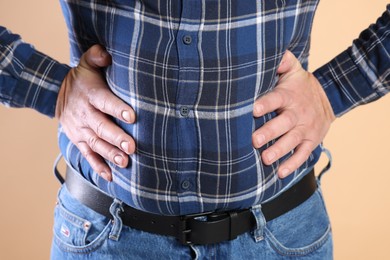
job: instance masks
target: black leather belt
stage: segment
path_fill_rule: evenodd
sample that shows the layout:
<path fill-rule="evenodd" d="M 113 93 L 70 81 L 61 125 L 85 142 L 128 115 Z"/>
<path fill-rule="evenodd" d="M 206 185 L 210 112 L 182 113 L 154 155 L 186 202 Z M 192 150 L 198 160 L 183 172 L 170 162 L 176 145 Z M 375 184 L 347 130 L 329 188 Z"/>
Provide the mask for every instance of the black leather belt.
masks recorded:
<path fill-rule="evenodd" d="M 124 225 L 137 229 L 152 233 L 176 237 L 182 244 L 211 244 L 234 239 L 239 235 L 252 230 L 256 227 L 256 221 L 250 209 L 224 212 L 215 212 L 181 216 L 167 216 L 154 214 L 138 210 L 127 205 L 123 205 L 123 210 L 121 217 Z M 306 200 L 314 193 L 317 188 L 316 180 L 313 170 L 297 183 L 293 186 L 274 199 L 262 205 L 261 209 L 266 220 L 269 221 L 287 212 L 296 207 Z M 109 211 L 110 206 L 113 202 L 113 198 L 103 192 L 86 180 L 78 173 L 71 168 L 67 167 L 65 184 L 71 195 L 85 205 L 95 211 L 109 218 L 113 218 Z"/>

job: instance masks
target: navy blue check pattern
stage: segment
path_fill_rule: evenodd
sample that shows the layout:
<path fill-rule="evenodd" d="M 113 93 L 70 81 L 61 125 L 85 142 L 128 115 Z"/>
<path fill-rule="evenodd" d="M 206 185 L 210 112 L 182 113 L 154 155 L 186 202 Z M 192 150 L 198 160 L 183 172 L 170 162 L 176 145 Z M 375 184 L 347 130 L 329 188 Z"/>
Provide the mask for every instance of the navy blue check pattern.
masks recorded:
<path fill-rule="evenodd" d="M 4 105 L 14 107 L 25 107 L 32 108 L 50 117 L 54 117 L 57 96 L 61 83 L 63 79 L 70 69 L 67 65 L 61 64 L 49 57 L 35 50 L 31 45 L 26 43 L 21 40 L 20 36 L 13 34 L 5 28 L 0 25 L 0 102 Z"/>
<path fill-rule="evenodd" d="M 136 139 L 137 149 L 127 169 L 121 169 L 110 163 L 114 176 L 114 181 L 108 184 L 93 171 L 77 149 L 67 138 L 60 128 L 59 135 L 60 148 L 66 160 L 89 180 L 111 195 L 138 209 L 160 214 L 175 215 L 249 207 L 275 197 L 302 177 L 314 166 L 321 152 L 321 146 L 317 148 L 303 165 L 289 177 L 282 180 L 277 177 L 276 171 L 280 163 L 290 156 L 293 152 L 270 166 L 263 165 L 260 156 L 261 151 L 273 142 L 260 149 L 253 149 L 251 138 L 252 132 L 277 115 L 273 113 L 254 119 L 252 112 L 254 100 L 274 88 L 278 78 L 276 70 L 285 50 L 291 50 L 306 68 L 310 45 L 310 33 L 318 0 L 291 1 L 287 0 L 259 1 L 217 0 L 154 1 L 118 0 L 105 1 L 99 0 L 62 0 L 61 4 L 69 32 L 72 60 L 72 66 L 77 65 L 80 56 L 92 45 L 98 43 L 104 45 L 113 57 L 113 64 L 104 71 L 111 91 L 133 107 L 137 115 L 137 122 L 133 125 L 115 122 Z M 365 91 L 378 92 L 368 83 L 359 85 L 360 89 L 344 80 L 343 91 L 333 82 L 348 74 L 349 68 L 335 66 L 349 61 L 359 66 L 351 56 L 344 57 L 342 53 L 339 62 L 328 64 L 316 72 L 323 83 L 335 111 L 340 107 L 334 92 L 343 97 L 349 96 L 348 91 Z M 15 64 L 27 65 L 29 58 L 26 52 L 37 53 L 32 47 L 17 52 L 10 48 L 14 35 L 2 28 L 0 32 L 2 81 L 8 84 L 0 84 L 1 95 L 12 97 L 15 90 L 11 83 L 20 80 L 20 74 L 16 73 L 11 80 L 7 78 Z M 64 78 L 58 71 L 66 72 L 68 68 L 42 55 L 41 59 L 53 62 L 53 70 L 48 70 L 42 81 L 58 83 Z M 48 92 L 55 101 L 57 88 L 46 85 L 34 85 L 32 80 L 29 89 L 39 93 Z M 44 102 L 36 102 L 36 109 L 50 115 L 55 109 Z M 363 100 L 358 98 L 348 103 L 340 102 L 349 109 Z M 364 69 L 356 69 L 363 78 L 367 77 Z M 373 45 L 369 38 L 360 40 L 367 45 Z M 365 59 L 365 49 L 360 49 L 360 56 Z M 389 89 L 386 80 L 380 90 Z M 7 98 L 1 98 L 2 102 L 13 105 Z M 34 67 L 23 70 L 40 71 Z M 29 90 L 19 96 L 28 96 Z M 383 77 L 377 75 L 376 83 Z M 379 43 L 374 48 L 383 48 Z M 31 106 L 27 103 L 16 106 Z"/>
<path fill-rule="evenodd" d="M 388 5 L 385 12 L 378 19 L 365 30 L 359 36 L 348 49 L 341 53 L 329 62 L 313 73 L 319 80 L 328 96 L 334 111 L 337 116 L 341 116 L 356 107 L 376 100 L 388 93 L 390 88 L 390 5 Z"/>

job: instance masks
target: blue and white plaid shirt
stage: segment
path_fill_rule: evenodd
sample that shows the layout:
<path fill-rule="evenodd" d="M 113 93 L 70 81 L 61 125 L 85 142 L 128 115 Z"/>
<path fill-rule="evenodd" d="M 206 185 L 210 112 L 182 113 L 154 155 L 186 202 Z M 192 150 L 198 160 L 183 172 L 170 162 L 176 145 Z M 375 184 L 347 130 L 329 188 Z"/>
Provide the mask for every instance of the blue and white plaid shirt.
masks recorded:
<path fill-rule="evenodd" d="M 59 138 L 61 151 L 68 162 L 89 180 L 111 195 L 138 209 L 161 214 L 176 215 L 237 208 L 246 208 L 263 202 L 275 196 L 302 177 L 317 161 L 321 151 L 319 146 L 301 167 L 286 179 L 279 179 L 275 173 L 279 164 L 293 153 L 270 166 L 263 165 L 260 156 L 262 149 L 253 149 L 251 136 L 253 131 L 275 116 L 275 112 L 257 119 L 252 116 L 253 103 L 255 99 L 274 88 L 278 79 L 276 71 L 285 50 L 293 51 L 306 68 L 310 44 L 310 32 L 318 0 L 287 1 L 283 0 L 262 1 L 258 0 L 187 0 L 183 1 L 129 0 L 61 0 L 63 11 L 69 30 L 73 66 L 77 64 L 80 57 L 91 45 L 98 43 L 104 45 L 112 56 L 113 64 L 104 71 L 109 85 L 114 93 L 133 107 L 137 115 L 137 122 L 133 126 L 115 121 L 136 140 L 137 150 L 126 170 L 112 164 L 113 182 L 107 183 L 93 171 L 81 154 L 60 129 Z M 388 12 L 347 50 L 315 73 L 323 84 L 335 112 L 340 115 L 357 105 L 373 100 L 389 90 L 389 49 L 388 36 L 390 19 Z M 5 29 L 0 27 L 0 98 L 3 103 L 19 107 L 31 107 L 53 117 L 56 97 L 61 82 L 69 68 L 38 52 Z M 385 62 L 385 68 L 378 69 Z"/>

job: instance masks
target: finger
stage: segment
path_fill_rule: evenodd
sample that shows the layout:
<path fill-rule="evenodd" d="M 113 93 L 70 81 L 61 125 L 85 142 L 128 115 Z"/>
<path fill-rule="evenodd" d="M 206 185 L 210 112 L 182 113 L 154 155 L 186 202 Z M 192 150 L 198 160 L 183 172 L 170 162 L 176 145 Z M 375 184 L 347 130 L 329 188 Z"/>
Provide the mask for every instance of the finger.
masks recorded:
<path fill-rule="evenodd" d="M 274 90 L 259 98 L 255 101 L 253 114 L 255 117 L 259 117 L 267 113 L 273 112 L 286 106 L 286 97 L 284 92 L 276 89 L 274 89 Z"/>
<path fill-rule="evenodd" d="M 131 154 L 135 152 L 135 143 L 133 138 L 124 132 L 124 130 L 119 127 L 105 115 L 100 112 L 101 111 L 96 110 L 95 112 L 91 112 L 86 124 L 92 129 L 97 136 L 105 141 L 110 144 L 115 146 L 119 148 L 127 154 Z"/>
<path fill-rule="evenodd" d="M 255 148 L 259 148 L 270 141 L 278 138 L 294 128 L 297 123 L 297 118 L 294 114 L 289 111 L 284 111 L 276 117 L 266 123 L 258 129 L 252 134 L 252 143 Z"/>
<path fill-rule="evenodd" d="M 290 71 L 297 69 L 301 67 L 301 65 L 299 61 L 295 56 L 293 53 L 288 50 L 287 49 L 283 56 L 278 68 L 277 73 L 282 74 L 287 73 Z"/>
<path fill-rule="evenodd" d="M 89 48 L 82 56 L 80 60 L 80 66 L 91 69 L 99 69 L 103 67 L 106 67 L 110 65 L 112 61 L 110 54 L 100 45 L 96 44 Z"/>
<path fill-rule="evenodd" d="M 278 175 L 281 179 L 286 177 L 299 168 L 309 157 L 314 147 L 312 142 L 306 141 L 308 142 L 302 142 L 296 149 L 294 153 L 291 157 L 281 164 L 281 165 L 278 170 Z"/>
<path fill-rule="evenodd" d="M 120 99 L 113 94 L 108 88 L 99 88 L 92 91 L 88 94 L 89 102 L 96 108 L 106 114 L 108 114 L 127 123 L 135 123 L 135 113 L 133 109 L 128 105 Z"/>
<path fill-rule="evenodd" d="M 91 104 L 103 112 L 108 114 L 121 120 L 128 123 L 133 123 L 135 120 L 135 114 L 132 108 L 125 103 L 117 97 L 105 86 L 104 88 L 95 88 L 89 93 L 88 97 Z M 111 57 L 107 51 L 100 45 L 94 45 L 88 49 L 86 53 L 81 57 L 79 65 L 88 69 L 96 70 L 109 65 L 112 63 Z"/>
<path fill-rule="evenodd" d="M 92 130 L 89 130 L 88 137 L 87 139 L 86 137 L 86 142 L 92 151 L 96 152 L 104 158 L 110 161 L 123 168 L 127 166 L 128 162 L 128 156 L 122 151 L 116 147 L 102 139 L 98 136 L 94 134 Z"/>
<path fill-rule="evenodd" d="M 298 130 L 292 130 L 285 134 L 271 146 L 264 151 L 262 153 L 262 159 L 264 163 L 268 165 L 271 164 L 285 155 L 294 149 L 302 142 L 304 133 L 300 133 L 302 132 Z"/>
<path fill-rule="evenodd" d="M 76 145 L 84 157 L 88 162 L 94 171 L 98 173 L 101 177 L 108 181 L 112 181 L 112 177 L 111 170 L 102 158 L 101 156 L 91 150 L 89 146 L 88 146 L 86 142 L 77 142 Z"/>

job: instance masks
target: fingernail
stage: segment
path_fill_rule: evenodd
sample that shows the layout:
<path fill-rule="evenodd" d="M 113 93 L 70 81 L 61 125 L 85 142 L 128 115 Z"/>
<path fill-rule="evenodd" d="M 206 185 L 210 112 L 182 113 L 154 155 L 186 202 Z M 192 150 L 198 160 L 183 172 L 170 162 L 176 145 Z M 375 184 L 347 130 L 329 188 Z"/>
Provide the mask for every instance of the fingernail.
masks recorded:
<path fill-rule="evenodd" d="M 115 163 L 119 165 L 122 165 L 123 163 L 123 157 L 119 155 L 116 155 L 114 158 Z"/>
<path fill-rule="evenodd" d="M 101 175 L 100 173 L 101 177 L 102 177 L 107 181 L 111 181 L 111 176 L 107 173 L 104 171 L 102 173 L 101 171 Z"/>
<path fill-rule="evenodd" d="M 126 151 L 124 152 L 129 153 L 129 142 L 126 141 L 122 141 L 124 142 L 120 142 L 122 143 L 120 144 L 123 151 Z"/>
<path fill-rule="evenodd" d="M 131 116 L 129 111 L 125 110 L 121 113 L 123 119 L 128 122 L 131 122 Z"/>
<path fill-rule="evenodd" d="M 275 158 L 276 154 L 273 152 L 268 152 L 266 155 L 267 160 L 270 162 Z"/>
<path fill-rule="evenodd" d="M 288 174 L 289 173 L 289 169 L 287 168 L 283 168 L 285 169 L 281 169 L 280 172 L 280 176 L 281 178 L 285 178 Z"/>
<path fill-rule="evenodd" d="M 264 107 L 263 105 L 256 105 L 254 106 L 255 114 L 256 115 L 258 116 L 262 114 Z"/>
<path fill-rule="evenodd" d="M 261 134 L 260 134 L 258 135 L 257 136 L 256 140 L 258 147 L 258 148 L 262 146 L 265 141 L 265 136 Z"/>

